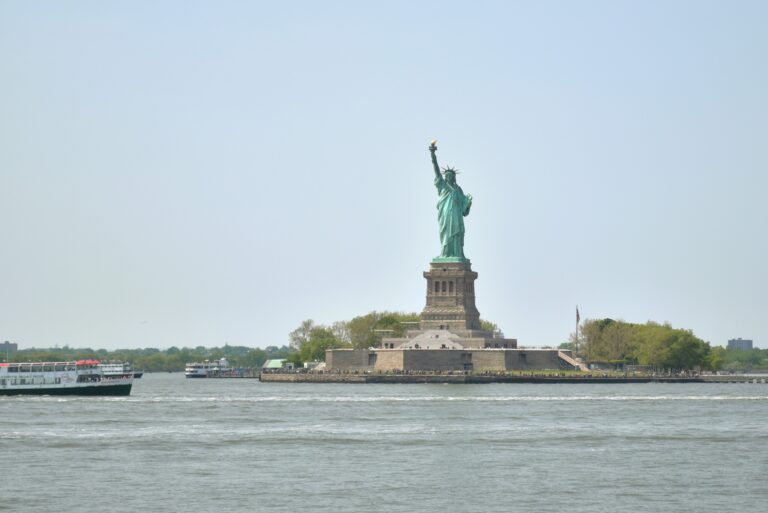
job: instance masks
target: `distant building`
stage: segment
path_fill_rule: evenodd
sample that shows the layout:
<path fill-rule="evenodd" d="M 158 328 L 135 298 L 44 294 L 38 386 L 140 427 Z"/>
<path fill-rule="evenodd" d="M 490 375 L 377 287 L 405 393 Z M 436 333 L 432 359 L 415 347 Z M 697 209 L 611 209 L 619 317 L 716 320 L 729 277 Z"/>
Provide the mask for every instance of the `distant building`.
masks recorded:
<path fill-rule="evenodd" d="M 15 343 L 11 343 L 7 341 L 6 341 L 1 344 L 0 345 L 0 353 L 5 354 L 7 354 L 12 352 L 16 352 L 18 349 L 18 345 Z"/>
<path fill-rule="evenodd" d="M 732 339 L 728 340 L 727 349 L 745 350 L 749 350 L 753 349 L 753 341 L 745 339 L 738 338 L 736 339 Z"/>
<path fill-rule="evenodd" d="M 287 359 L 269 359 L 262 365 L 262 370 L 269 371 L 274 371 L 282 369 L 287 369 L 291 370 L 295 367 L 292 362 L 288 362 Z"/>

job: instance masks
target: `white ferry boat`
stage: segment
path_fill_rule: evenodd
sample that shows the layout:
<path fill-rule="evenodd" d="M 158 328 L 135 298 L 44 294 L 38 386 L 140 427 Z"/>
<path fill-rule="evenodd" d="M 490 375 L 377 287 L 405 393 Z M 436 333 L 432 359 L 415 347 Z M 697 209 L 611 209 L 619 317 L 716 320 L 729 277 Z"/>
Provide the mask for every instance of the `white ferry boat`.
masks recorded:
<path fill-rule="evenodd" d="M 143 371 L 134 371 L 130 362 L 108 361 L 110 362 L 101 362 L 101 366 L 104 371 L 105 375 L 132 374 L 135 379 L 141 378 L 143 375 Z"/>
<path fill-rule="evenodd" d="M 198 378 L 221 377 L 230 376 L 233 371 L 226 358 L 222 358 L 217 361 L 208 361 L 187 363 L 185 367 L 185 374 L 186 378 Z"/>
<path fill-rule="evenodd" d="M 97 395 L 114 396 L 129 395 L 133 381 L 133 372 L 126 372 L 122 364 L 102 364 L 97 360 L 81 360 L 69 362 L 42 362 L 0 363 L 0 396 L 7 395 Z"/>

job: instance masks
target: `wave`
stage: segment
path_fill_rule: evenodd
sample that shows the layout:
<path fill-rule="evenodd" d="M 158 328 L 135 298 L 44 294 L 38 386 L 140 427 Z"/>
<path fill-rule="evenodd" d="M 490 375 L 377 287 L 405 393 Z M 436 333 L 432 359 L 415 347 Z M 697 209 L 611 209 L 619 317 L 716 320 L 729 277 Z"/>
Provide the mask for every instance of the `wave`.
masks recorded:
<path fill-rule="evenodd" d="M 581 401 L 600 402 L 695 401 L 768 401 L 768 395 L 619 395 L 615 396 L 593 395 L 563 396 L 338 396 L 318 395 L 296 396 L 272 396 L 240 397 L 224 396 L 136 396 L 124 398 L 69 398 L 37 396 L 33 398 L 4 398 L 0 401 L 35 402 L 41 403 L 50 402 L 62 403 L 73 402 L 166 403 L 269 403 L 273 402 L 286 403 L 398 403 L 421 402 L 562 402 Z"/>
<path fill-rule="evenodd" d="M 763 395 L 759 396 L 697 395 L 678 396 L 674 395 L 652 396 L 628 396 L 623 396 L 363 396 L 303 396 L 299 397 L 281 396 L 225 397 L 209 396 L 205 397 L 195 396 L 141 398 L 133 399 L 138 402 L 287 402 L 350 403 L 393 402 L 525 402 L 548 401 L 560 402 L 573 401 L 761 401 L 768 400 L 768 396 Z"/>

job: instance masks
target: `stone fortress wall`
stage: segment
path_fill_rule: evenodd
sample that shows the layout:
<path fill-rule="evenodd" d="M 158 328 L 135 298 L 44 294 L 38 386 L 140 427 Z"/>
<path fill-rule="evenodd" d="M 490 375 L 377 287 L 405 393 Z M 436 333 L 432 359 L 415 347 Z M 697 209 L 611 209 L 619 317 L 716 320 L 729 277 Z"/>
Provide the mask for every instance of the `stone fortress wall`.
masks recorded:
<path fill-rule="evenodd" d="M 476 307 L 474 282 L 478 275 L 471 268 L 470 262 L 433 262 L 424 276 L 427 282 L 426 306 L 421 314 L 420 329 L 408 331 L 404 338 L 383 338 L 381 347 L 365 349 L 335 349 L 326 351 L 326 370 L 333 372 L 387 372 L 434 371 L 493 372 L 537 370 L 570 370 L 575 368 L 568 352 L 555 349 L 532 349 L 518 348 L 516 339 L 501 338 L 490 332 L 482 330 L 479 320 L 479 313 Z"/>
<path fill-rule="evenodd" d="M 573 366 L 564 361 L 558 354 L 566 352 L 555 349 L 390 349 L 373 348 L 369 349 L 335 349 L 326 352 L 326 369 L 330 371 L 353 372 L 448 371 L 497 372 L 516 370 L 520 371 L 537 370 L 572 370 Z"/>

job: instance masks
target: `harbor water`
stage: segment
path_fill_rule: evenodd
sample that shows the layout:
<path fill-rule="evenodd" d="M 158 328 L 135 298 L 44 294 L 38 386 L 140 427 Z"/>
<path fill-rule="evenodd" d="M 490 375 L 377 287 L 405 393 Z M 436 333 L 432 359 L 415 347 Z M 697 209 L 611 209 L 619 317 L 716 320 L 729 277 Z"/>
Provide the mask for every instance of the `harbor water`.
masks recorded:
<path fill-rule="evenodd" d="M 768 503 L 768 384 L 591 384 L 385 385 L 261 383 L 254 379 L 184 379 L 183 374 L 146 374 L 135 383 L 130 397 L 0 397 L 0 511 L 19 512 L 222 512 L 226 511 L 391 512 L 698 512 L 765 511 Z"/>

